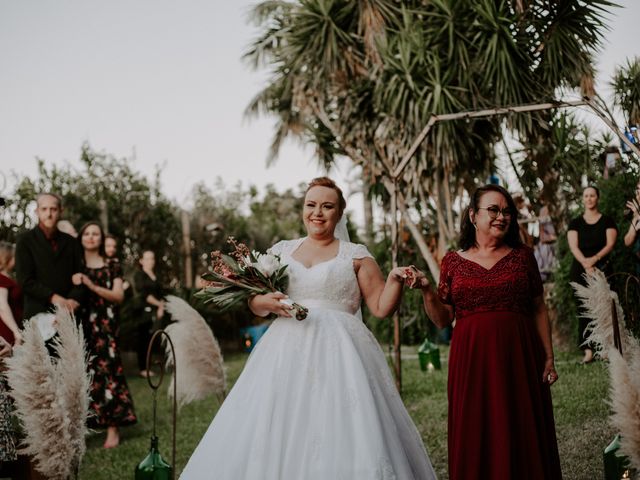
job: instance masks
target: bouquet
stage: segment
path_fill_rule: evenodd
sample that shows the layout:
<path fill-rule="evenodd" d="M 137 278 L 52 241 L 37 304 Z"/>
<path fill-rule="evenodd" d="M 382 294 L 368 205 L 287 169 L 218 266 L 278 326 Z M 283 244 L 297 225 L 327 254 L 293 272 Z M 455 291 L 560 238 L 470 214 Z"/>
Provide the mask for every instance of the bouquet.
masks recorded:
<path fill-rule="evenodd" d="M 249 250 L 247 246 L 230 237 L 228 241 L 235 249 L 228 255 L 224 254 L 219 251 L 212 252 L 213 271 L 206 273 L 202 277 L 208 284 L 196 296 L 203 299 L 207 303 L 212 302 L 223 311 L 246 302 L 251 296 L 287 290 L 289 278 L 287 271 L 288 265 L 282 264 L 280 256 L 270 253 L 261 253 Z M 280 301 L 293 307 L 296 319 L 301 320 L 305 319 L 308 313 L 308 309 L 301 305 L 287 299 Z"/>

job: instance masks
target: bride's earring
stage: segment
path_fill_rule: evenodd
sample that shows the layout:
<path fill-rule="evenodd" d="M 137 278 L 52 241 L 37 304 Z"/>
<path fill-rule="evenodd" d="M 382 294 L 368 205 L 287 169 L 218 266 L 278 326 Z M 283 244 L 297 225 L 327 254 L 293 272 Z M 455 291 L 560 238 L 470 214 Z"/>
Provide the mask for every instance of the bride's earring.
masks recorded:
<path fill-rule="evenodd" d="M 472 222 L 473 225 L 476 231 L 478 230 L 477 224 L 474 222 Z"/>

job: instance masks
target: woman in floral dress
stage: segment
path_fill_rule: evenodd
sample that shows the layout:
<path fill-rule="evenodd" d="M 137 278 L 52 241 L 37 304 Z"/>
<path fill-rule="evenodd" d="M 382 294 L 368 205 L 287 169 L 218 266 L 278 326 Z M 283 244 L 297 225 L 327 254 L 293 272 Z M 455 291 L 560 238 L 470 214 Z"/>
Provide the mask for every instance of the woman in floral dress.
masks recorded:
<path fill-rule="evenodd" d="M 107 437 L 104 444 L 104 448 L 113 448 L 119 444 L 119 427 L 133 424 L 137 422 L 131 397 L 124 374 L 118 347 L 118 336 L 119 324 L 118 305 L 124 298 L 122 274 L 119 263 L 107 263 L 104 253 L 104 232 L 97 222 L 90 222 L 81 228 L 79 236 L 84 252 L 85 269 L 83 273 L 74 278 L 75 282 L 84 284 L 89 291 L 89 298 L 82 313 L 83 326 L 90 356 L 89 369 L 93 376 L 91 388 L 90 417 L 88 423 L 91 428 L 107 428 Z"/>

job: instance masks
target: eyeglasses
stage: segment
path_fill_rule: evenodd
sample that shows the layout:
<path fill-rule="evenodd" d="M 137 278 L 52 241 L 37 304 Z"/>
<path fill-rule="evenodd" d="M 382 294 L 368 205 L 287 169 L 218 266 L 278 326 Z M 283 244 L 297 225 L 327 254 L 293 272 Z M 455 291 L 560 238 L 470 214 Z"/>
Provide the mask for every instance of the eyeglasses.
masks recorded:
<path fill-rule="evenodd" d="M 477 209 L 483 209 L 487 210 L 488 214 L 491 219 L 496 219 L 500 213 L 505 220 L 510 220 L 514 213 L 512 209 L 508 207 L 501 209 L 496 206 L 491 206 L 487 207 L 477 207 Z"/>

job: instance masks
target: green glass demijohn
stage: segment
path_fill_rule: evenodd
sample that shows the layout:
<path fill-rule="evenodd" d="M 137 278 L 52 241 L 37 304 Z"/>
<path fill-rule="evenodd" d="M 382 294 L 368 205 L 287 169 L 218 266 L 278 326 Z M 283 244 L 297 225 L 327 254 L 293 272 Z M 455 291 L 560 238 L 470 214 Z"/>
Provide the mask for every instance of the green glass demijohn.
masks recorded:
<path fill-rule="evenodd" d="M 618 434 L 608 446 L 603 450 L 604 476 L 605 480 L 619 480 L 629 478 L 629 462 L 627 457 L 620 453 L 620 435 Z"/>
<path fill-rule="evenodd" d="M 172 480 L 172 468 L 162 457 L 158 448 L 158 437 L 154 435 L 151 438 L 151 446 L 148 454 L 136 468 L 135 471 L 135 480 Z"/>
<path fill-rule="evenodd" d="M 428 337 L 419 348 L 418 353 L 420 367 L 422 371 L 426 371 L 430 364 L 432 369 L 441 370 L 440 355 L 439 349 L 437 345 L 429 341 Z"/>

